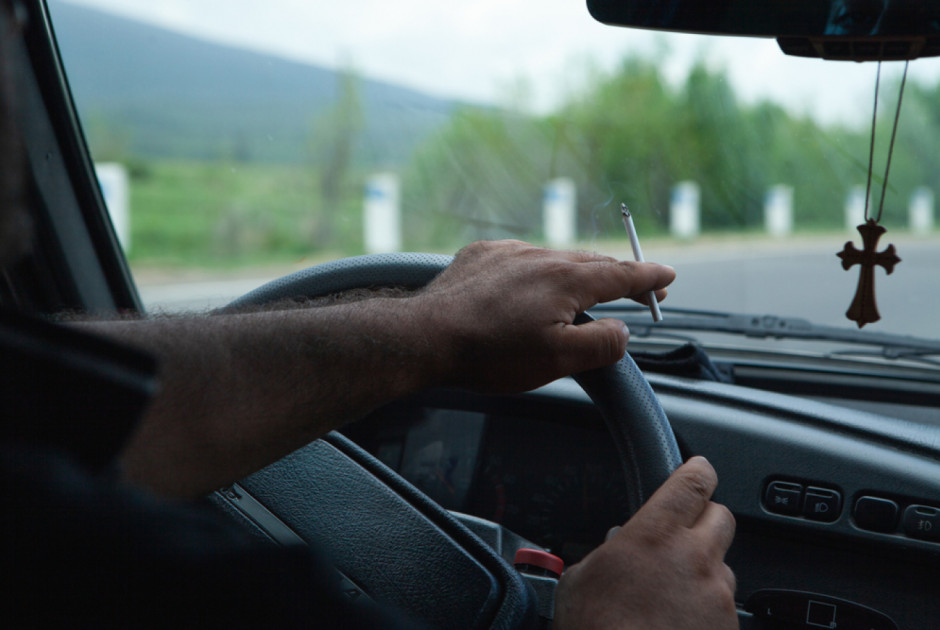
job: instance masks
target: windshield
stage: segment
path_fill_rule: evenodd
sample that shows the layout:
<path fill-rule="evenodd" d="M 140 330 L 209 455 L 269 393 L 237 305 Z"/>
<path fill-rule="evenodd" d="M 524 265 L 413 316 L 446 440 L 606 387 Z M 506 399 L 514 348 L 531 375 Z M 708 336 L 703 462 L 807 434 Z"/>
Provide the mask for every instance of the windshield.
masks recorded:
<path fill-rule="evenodd" d="M 675 266 L 679 275 L 663 308 L 674 307 L 804 318 L 816 323 L 856 329 L 846 316 L 860 278 L 858 264 L 845 271 L 837 255 L 848 240 L 863 248 L 856 226 L 864 222 L 876 65 L 786 57 L 773 40 L 711 37 L 621 29 L 595 23 L 581 1 L 431 1 L 310 3 L 290 0 L 236 1 L 50 0 L 50 9 L 71 88 L 117 231 L 148 309 L 183 310 L 218 306 L 274 277 L 336 257 L 395 250 L 451 253 L 475 239 L 512 237 L 554 247 L 591 250 L 631 259 L 619 204 L 630 207 L 646 258 Z M 888 230 L 877 245 L 880 252 L 893 243 L 901 260 L 890 274 L 874 269 L 880 320 L 864 330 L 936 338 L 940 244 L 933 222 L 940 159 L 940 60 L 924 59 L 911 63 L 883 207 L 882 187 L 903 62 L 883 65 L 869 211 Z"/>

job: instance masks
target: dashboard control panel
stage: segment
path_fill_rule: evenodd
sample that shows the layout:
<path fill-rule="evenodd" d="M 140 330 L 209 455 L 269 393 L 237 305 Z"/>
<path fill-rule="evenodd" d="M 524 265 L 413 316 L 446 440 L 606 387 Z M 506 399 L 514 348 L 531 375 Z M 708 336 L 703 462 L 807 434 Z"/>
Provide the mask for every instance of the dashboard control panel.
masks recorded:
<path fill-rule="evenodd" d="M 773 480 L 767 484 L 763 497 L 763 505 L 768 511 L 786 516 L 801 517 L 811 520 L 823 522 L 835 522 L 842 513 L 842 495 L 838 490 L 831 488 L 814 485 L 805 485 L 799 482 L 780 480 Z"/>
<path fill-rule="evenodd" d="M 892 532 L 896 529 L 899 511 L 898 504 L 893 500 L 881 497 L 864 495 L 856 500 L 853 516 L 856 524 L 861 529 L 875 532 L 888 533 Z"/>
<path fill-rule="evenodd" d="M 940 542 L 940 509 L 929 506 L 915 504 L 907 507 L 904 513 L 902 521 L 902 526 L 905 534 L 911 537 L 936 542 Z"/>
<path fill-rule="evenodd" d="M 856 498 L 853 514 L 853 519 L 856 526 L 864 530 L 912 538 L 929 542 L 940 542 L 940 508 L 931 505 L 923 504 L 921 500 L 903 500 L 896 497 L 891 498 L 867 494 Z"/>
<path fill-rule="evenodd" d="M 911 538 L 931 542 L 940 542 L 940 508 L 927 504 L 918 499 L 900 500 L 896 497 L 880 496 L 874 493 L 865 493 L 856 497 L 851 507 L 851 518 L 855 526 L 861 530 Z M 789 479 L 770 479 L 762 492 L 762 505 L 769 512 L 779 515 L 825 523 L 834 523 L 841 517 L 843 510 L 843 497 L 839 490 L 824 485 Z"/>

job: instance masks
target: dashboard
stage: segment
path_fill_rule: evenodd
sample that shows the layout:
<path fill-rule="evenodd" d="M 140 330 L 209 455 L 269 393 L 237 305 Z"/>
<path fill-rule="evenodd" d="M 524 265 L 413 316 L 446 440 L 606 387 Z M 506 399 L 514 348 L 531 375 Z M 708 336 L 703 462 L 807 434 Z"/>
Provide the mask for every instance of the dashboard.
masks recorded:
<path fill-rule="evenodd" d="M 940 570 L 940 502 L 940 436 L 935 423 L 913 422 L 903 404 L 881 404 L 866 412 L 864 402 L 848 400 L 839 405 L 838 388 L 832 388 L 827 401 L 726 384 L 647 374 L 676 432 L 683 455 L 704 454 L 716 468 L 720 481 L 715 499 L 732 509 L 739 529 L 727 559 L 738 577 L 738 604 L 750 617 L 748 628 L 928 629 L 937 627 L 940 609 L 935 587 Z M 578 560 L 602 541 L 608 528 L 626 520 L 625 487 L 619 461 L 600 416 L 577 385 L 565 379 L 528 395 L 492 398 L 451 391 L 432 392 L 392 405 L 347 428 L 344 433 L 446 508 L 494 521 L 563 557 L 567 564 Z"/>
<path fill-rule="evenodd" d="M 343 430 L 345 434 L 446 509 L 480 517 L 499 524 L 561 557 L 568 564 L 577 562 L 601 542 L 610 527 L 624 523 L 629 514 L 625 483 L 617 453 L 599 414 L 590 407 L 506 399 L 496 404 L 464 394 L 438 394 L 439 399 L 406 402 L 393 405 Z"/>

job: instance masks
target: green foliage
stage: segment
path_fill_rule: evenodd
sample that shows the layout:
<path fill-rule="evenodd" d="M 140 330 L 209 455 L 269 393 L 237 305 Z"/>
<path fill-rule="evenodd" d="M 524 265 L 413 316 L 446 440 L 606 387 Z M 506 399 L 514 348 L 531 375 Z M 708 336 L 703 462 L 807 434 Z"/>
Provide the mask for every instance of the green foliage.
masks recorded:
<path fill-rule="evenodd" d="M 940 173 L 936 167 L 940 162 L 940 84 L 930 87 L 909 82 L 906 88 L 898 130 L 888 189 L 885 199 L 884 221 L 889 224 L 906 225 L 908 197 L 916 187 L 926 186 L 936 193 L 940 192 Z M 879 105 L 883 113 L 879 126 L 879 155 L 886 156 L 890 133 L 897 101 L 893 98 Z M 877 178 L 879 195 L 873 195 L 873 202 L 879 202 L 881 177 L 884 172 L 884 160 L 876 161 L 875 171 Z M 897 86 L 892 86 L 891 93 L 896 93 Z"/>
<path fill-rule="evenodd" d="M 314 235 L 321 230 L 325 220 L 316 179 L 307 167 L 186 162 L 151 162 L 145 177 L 131 177 L 131 263 L 170 266 L 234 266 L 263 262 L 300 260 L 318 250 L 313 245 Z M 348 222 L 336 221 L 337 240 L 361 232 L 361 223 L 349 227 Z M 357 245 L 353 241 L 343 249 L 354 250 Z M 345 209 L 343 216 L 352 217 L 357 215 Z"/>
<path fill-rule="evenodd" d="M 609 211 L 623 200 L 631 207 L 649 209 L 635 216 L 645 234 L 651 229 L 666 226 L 669 189 L 675 181 L 672 177 L 683 161 L 682 153 L 675 150 L 681 133 L 676 123 L 679 112 L 676 103 L 654 65 L 646 60 L 628 59 L 612 77 L 595 77 L 596 85 L 550 119 L 558 133 L 555 174 L 562 175 L 573 169 L 578 188 L 580 232 L 609 226 L 610 221 L 619 232 L 617 213 Z"/>
<path fill-rule="evenodd" d="M 868 131 L 822 126 L 808 118 L 794 117 L 773 103 L 740 104 L 724 72 L 697 63 L 681 86 L 670 88 L 654 60 L 628 57 L 613 74 L 594 73 L 586 90 L 548 117 L 529 117 L 493 109 L 462 110 L 410 163 L 405 186 L 408 212 L 415 224 L 410 232 L 418 245 L 437 243 L 443 234 L 460 241 L 502 233 L 537 240 L 540 236 L 540 189 L 548 179 L 567 175 L 577 182 L 579 232 L 586 237 L 619 232 L 617 208 L 622 200 L 632 207 L 642 232 L 666 232 L 671 192 L 676 183 L 690 179 L 701 187 L 702 226 L 705 231 L 762 230 L 765 195 L 771 186 L 784 183 L 793 187 L 796 230 L 842 229 L 845 200 L 851 187 L 865 184 L 867 176 Z M 940 87 L 908 89 L 885 205 L 884 222 L 905 225 L 908 197 L 916 187 L 925 185 L 937 191 L 938 177 L 930 166 L 940 159 Z M 894 103 L 882 104 L 873 181 L 872 201 L 878 203 Z"/>
<path fill-rule="evenodd" d="M 698 63 L 679 86 L 669 86 L 654 61 L 631 57 L 609 74 L 594 72 L 586 89 L 550 115 L 534 116 L 496 108 L 462 107 L 409 158 L 392 167 L 401 174 L 405 248 L 448 252 L 473 239 L 511 237 L 541 241 L 543 188 L 553 177 L 571 177 L 577 185 L 579 234 L 585 239 L 622 234 L 616 209 L 623 200 L 632 208 L 642 234 L 667 234 L 671 192 L 676 183 L 691 179 L 701 187 L 702 225 L 704 231 L 762 232 L 764 197 L 771 186 L 784 183 L 794 188 L 795 229 L 802 231 L 843 229 L 845 200 L 851 187 L 865 185 L 868 172 L 869 130 L 821 126 L 810 118 L 794 117 L 774 103 L 741 104 L 723 72 Z M 310 147 L 312 159 L 307 165 L 270 165 L 240 161 L 236 151 L 224 163 L 125 161 L 132 175 L 132 261 L 164 264 L 232 265 L 320 256 L 327 250 L 340 256 L 361 253 L 364 168 L 351 156 L 363 123 L 357 80 L 348 73 L 340 84 L 333 109 L 316 120 Z M 909 84 L 905 99 L 882 220 L 890 226 L 906 227 L 908 199 L 918 186 L 940 189 L 940 87 Z M 877 209 L 895 104 L 888 98 L 881 105 L 871 199 Z M 126 135 L 114 132 L 110 153 L 120 158 L 126 150 Z"/>
<path fill-rule="evenodd" d="M 316 242 L 320 245 L 330 244 L 335 237 L 332 217 L 340 215 L 351 192 L 350 181 L 354 150 L 364 125 L 364 118 L 359 91 L 360 80 L 351 69 L 337 74 L 337 97 L 334 102 L 315 122 L 311 139 L 311 148 L 315 164 L 318 170 L 321 198 L 324 208 L 322 215 L 323 222 L 316 234 Z"/>
<path fill-rule="evenodd" d="M 680 111 L 678 118 L 685 158 L 680 171 L 680 178 L 698 182 L 702 190 L 702 222 L 704 226 L 721 229 L 753 227 L 761 222 L 763 197 L 769 183 L 768 154 L 775 141 L 775 126 L 762 125 L 741 108 L 724 75 L 710 72 L 700 64 L 692 68 L 683 90 L 679 95 Z"/>

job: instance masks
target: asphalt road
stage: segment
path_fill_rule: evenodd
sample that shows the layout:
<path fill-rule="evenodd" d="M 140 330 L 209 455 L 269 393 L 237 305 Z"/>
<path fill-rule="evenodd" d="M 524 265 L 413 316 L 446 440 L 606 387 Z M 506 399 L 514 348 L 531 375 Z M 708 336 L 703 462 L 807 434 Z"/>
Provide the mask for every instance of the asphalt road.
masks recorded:
<path fill-rule="evenodd" d="M 650 248 L 644 252 L 646 258 L 672 265 L 678 272 L 664 305 L 709 310 L 802 317 L 815 323 L 842 326 L 856 326 L 844 316 L 855 294 L 859 276 L 858 265 L 846 272 L 836 254 L 848 239 L 834 237 L 795 241 L 763 241 L 742 245 L 726 245 Z M 901 261 L 889 276 L 880 268 L 875 271 L 876 298 L 882 320 L 864 329 L 940 338 L 940 239 L 891 238 L 889 233 L 881 244 L 880 251 L 893 242 Z M 861 247 L 860 239 L 855 238 L 856 247 Z"/>
<path fill-rule="evenodd" d="M 802 317 L 821 324 L 855 326 L 844 317 L 855 292 L 859 274 L 857 267 L 845 272 L 836 254 L 851 234 L 786 240 L 754 239 L 741 243 L 713 238 L 690 244 L 643 244 L 647 259 L 670 264 L 676 268 L 678 276 L 664 305 L 700 309 Z M 889 277 L 882 269 L 876 270 L 876 296 L 882 320 L 865 329 L 937 338 L 940 333 L 940 237 L 921 238 L 889 233 L 882 240 L 880 249 L 893 242 L 902 261 Z M 202 279 L 186 282 L 147 282 L 141 279 L 139 289 L 147 308 L 169 311 L 202 310 L 222 305 L 278 275 L 268 272 L 241 279 Z M 591 248 L 622 258 L 632 257 L 624 244 L 613 247 L 598 246 Z"/>

